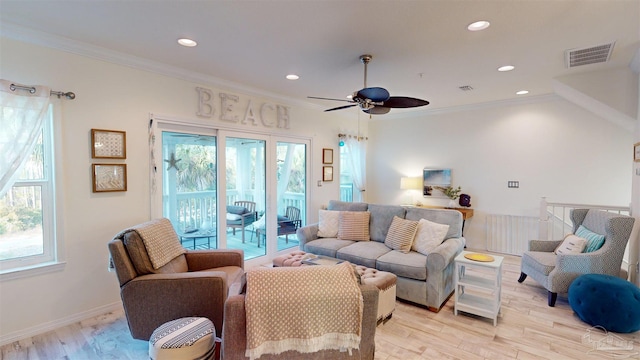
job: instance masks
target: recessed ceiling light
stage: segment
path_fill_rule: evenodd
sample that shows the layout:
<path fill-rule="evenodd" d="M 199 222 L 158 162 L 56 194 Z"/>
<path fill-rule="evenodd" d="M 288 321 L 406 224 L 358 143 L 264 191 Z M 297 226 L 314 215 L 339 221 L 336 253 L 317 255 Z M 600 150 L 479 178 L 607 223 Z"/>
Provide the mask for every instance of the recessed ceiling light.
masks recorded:
<path fill-rule="evenodd" d="M 525 95 L 529 93 L 529 91 L 525 90 L 520 90 L 522 91 L 517 91 L 516 94 L 519 95 Z"/>
<path fill-rule="evenodd" d="M 197 42 L 193 40 L 185 38 L 180 38 L 182 39 L 178 39 L 178 43 L 183 46 L 188 47 L 195 47 L 197 44 Z"/>
<path fill-rule="evenodd" d="M 347 95 L 346 98 L 351 100 L 352 98 L 353 100 L 353 95 L 351 94 L 349 95 Z"/>
<path fill-rule="evenodd" d="M 505 72 L 513 70 L 515 67 L 511 65 L 506 65 L 498 68 L 497 70 L 501 72 Z"/>
<path fill-rule="evenodd" d="M 299 76 L 294 74 L 288 74 L 290 75 L 286 75 L 286 79 L 291 80 L 298 80 L 299 78 Z"/>
<path fill-rule="evenodd" d="M 476 21 L 476 22 L 469 24 L 467 28 L 470 31 L 478 31 L 483 30 L 489 27 L 490 25 L 491 24 L 487 21 Z"/>

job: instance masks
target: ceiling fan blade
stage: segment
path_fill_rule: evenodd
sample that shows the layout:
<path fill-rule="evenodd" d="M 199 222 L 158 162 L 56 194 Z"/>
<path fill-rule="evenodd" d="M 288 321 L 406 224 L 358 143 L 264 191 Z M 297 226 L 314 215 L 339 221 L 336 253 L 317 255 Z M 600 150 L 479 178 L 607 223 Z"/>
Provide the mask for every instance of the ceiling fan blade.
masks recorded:
<path fill-rule="evenodd" d="M 337 110 L 344 109 L 356 106 L 356 104 L 350 104 L 352 105 L 347 105 L 333 108 L 325 110 L 323 111 L 325 112 Z"/>
<path fill-rule="evenodd" d="M 352 100 L 342 99 L 329 98 L 319 97 L 308 96 L 307 98 L 313 99 L 330 100 L 335 101 L 339 101 L 353 103 L 353 101 Z"/>
<path fill-rule="evenodd" d="M 429 102 L 425 100 L 414 98 L 408 97 L 394 96 L 383 102 L 383 106 L 393 108 L 407 108 L 424 106 L 429 104 Z"/>
<path fill-rule="evenodd" d="M 376 115 L 381 114 L 385 114 L 389 112 L 390 110 L 390 108 L 389 107 L 381 106 L 375 106 L 375 107 L 368 109 L 363 109 L 364 112 L 369 114 Z"/>
<path fill-rule="evenodd" d="M 378 87 L 370 87 L 368 88 L 363 88 L 357 92 L 356 96 L 362 98 L 369 99 L 374 102 L 381 102 L 385 101 L 389 98 L 390 94 L 386 89 Z"/>

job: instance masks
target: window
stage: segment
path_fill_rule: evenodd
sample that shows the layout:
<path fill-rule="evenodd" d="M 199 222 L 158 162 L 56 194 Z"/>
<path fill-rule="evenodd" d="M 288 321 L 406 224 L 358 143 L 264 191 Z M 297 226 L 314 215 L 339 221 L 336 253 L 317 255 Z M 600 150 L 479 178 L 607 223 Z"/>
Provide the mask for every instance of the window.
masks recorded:
<path fill-rule="evenodd" d="M 349 163 L 350 159 L 348 154 L 348 150 L 347 146 L 340 145 L 340 201 L 353 202 L 353 179 L 351 173 L 351 167 Z"/>
<path fill-rule="evenodd" d="M 56 259 L 55 204 L 53 162 L 52 133 L 53 111 L 50 105 L 48 115 L 43 124 L 43 129 L 33 150 L 20 172 L 19 176 L 13 186 L 0 200 L 0 273 L 10 273 L 20 270 L 25 270 L 53 263 Z"/>

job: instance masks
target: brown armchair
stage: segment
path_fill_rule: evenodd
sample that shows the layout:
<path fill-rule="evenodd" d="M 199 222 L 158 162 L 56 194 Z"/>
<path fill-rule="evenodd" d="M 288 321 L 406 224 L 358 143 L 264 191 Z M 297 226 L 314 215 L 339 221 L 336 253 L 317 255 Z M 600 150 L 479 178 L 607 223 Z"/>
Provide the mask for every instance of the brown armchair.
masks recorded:
<path fill-rule="evenodd" d="M 121 296 L 130 332 L 134 339 L 148 340 L 155 329 L 165 322 L 183 317 L 194 316 L 206 317 L 213 322 L 218 334 L 222 333 L 224 304 L 229 292 L 229 288 L 235 283 L 239 283 L 244 271 L 244 255 L 242 250 L 186 250 L 159 268 L 154 268 L 141 235 L 142 230 L 159 232 L 172 241 L 179 241 L 168 219 L 158 219 L 141 224 L 122 232 L 109 242 L 108 247 L 120 286 Z"/>

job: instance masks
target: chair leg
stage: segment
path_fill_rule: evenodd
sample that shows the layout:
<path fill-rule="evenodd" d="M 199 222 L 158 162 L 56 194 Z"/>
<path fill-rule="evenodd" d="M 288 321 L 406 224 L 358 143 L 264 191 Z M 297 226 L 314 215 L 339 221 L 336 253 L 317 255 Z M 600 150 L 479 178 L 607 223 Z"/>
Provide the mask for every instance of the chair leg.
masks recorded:
<path fill-rule="evenodd" d="M 527 275 L 528 274 L 523 273 L 522 271 L 518 280 L 519 283 L 521 283 L 526 279 Z"/>
<path fill-rule="evenodd" d="M 548 294 L 548 306 L 550 307 L 554 307 L 557 299 L 557 293 L 556 293 L 549 291 Z"/>

